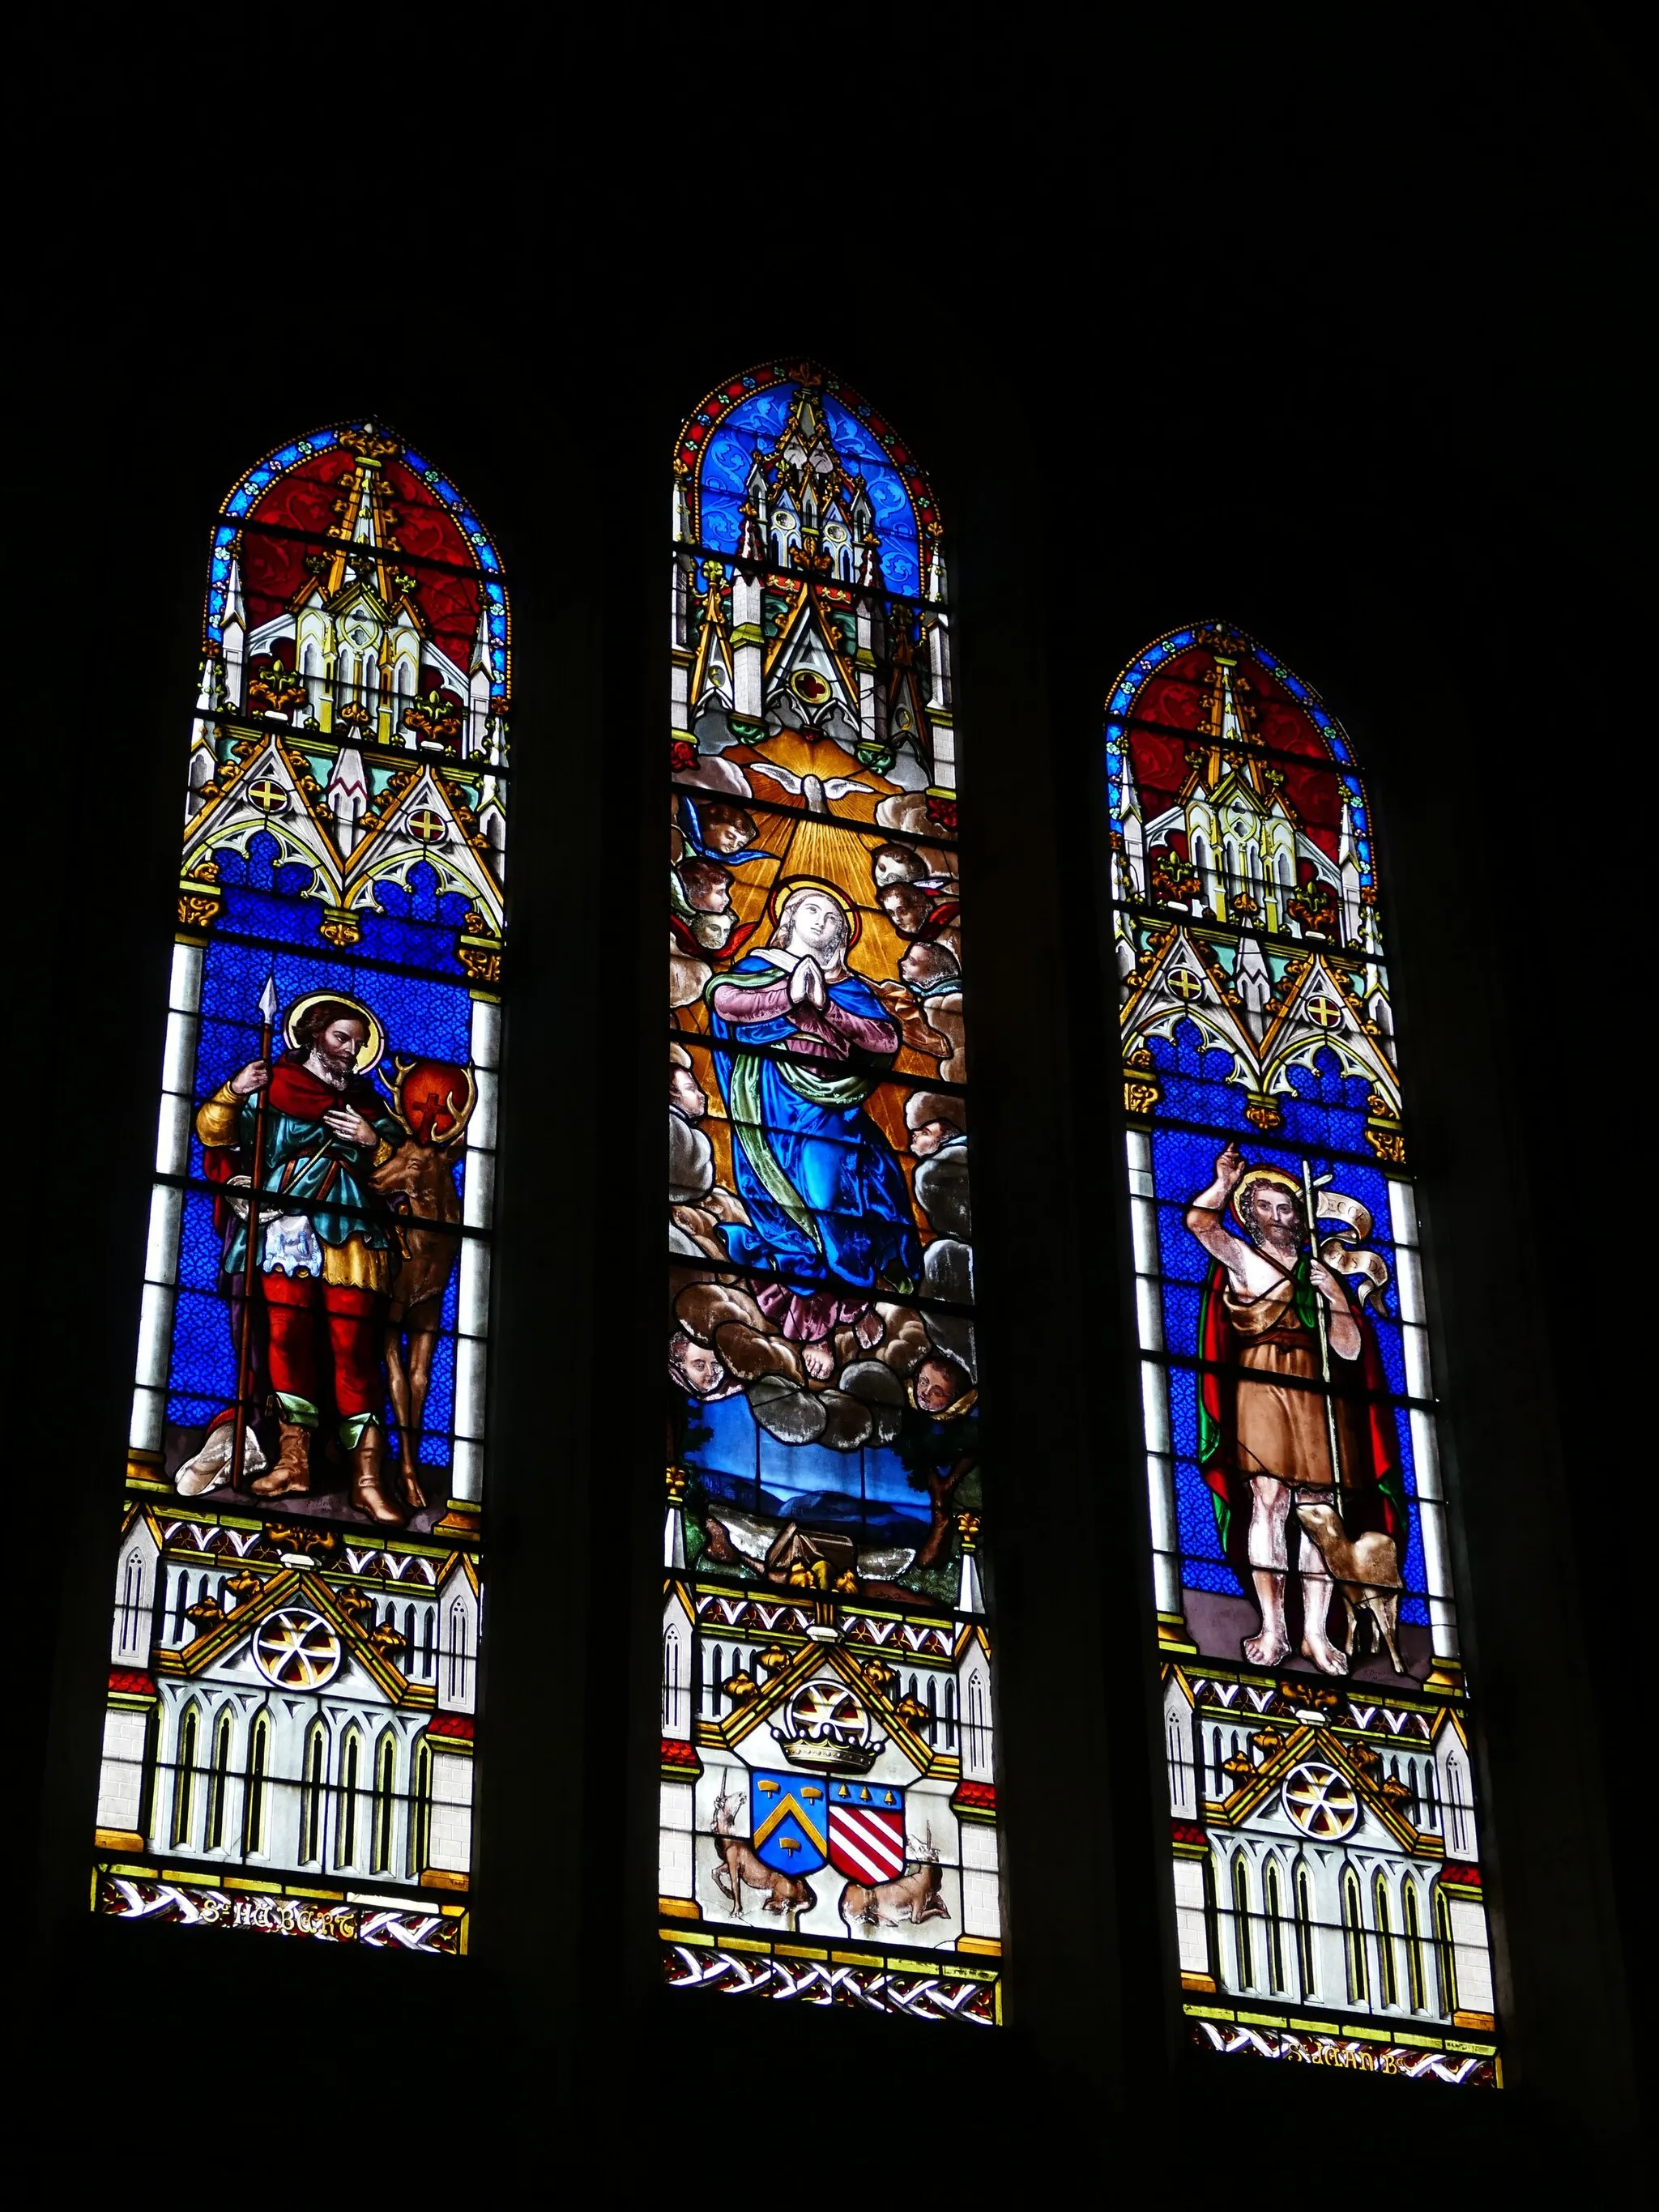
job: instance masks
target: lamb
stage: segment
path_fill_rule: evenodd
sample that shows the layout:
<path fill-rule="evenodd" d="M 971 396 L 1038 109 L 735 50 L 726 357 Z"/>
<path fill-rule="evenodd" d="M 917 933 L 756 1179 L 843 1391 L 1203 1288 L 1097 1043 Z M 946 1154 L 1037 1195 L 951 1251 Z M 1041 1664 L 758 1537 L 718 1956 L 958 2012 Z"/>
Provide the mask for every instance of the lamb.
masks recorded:
<path fill-rule="evenodd" d="M 1400 1596 L 1403 1585 L 1395 1539 L 1381 1532 L 1367 1532 L 1350 1540 L 1333 1504 L 1318 1500 L 1300 1499 L 1294 1507 L 1299 1522 L 1318 1548 L 1341 1593 L 1346 1613 L 1346 1650 L 1352 1662 L 1359 1612 L 1370 1611 L 1396 1673 L 1406 1673 L 1397 1642 Z"/>

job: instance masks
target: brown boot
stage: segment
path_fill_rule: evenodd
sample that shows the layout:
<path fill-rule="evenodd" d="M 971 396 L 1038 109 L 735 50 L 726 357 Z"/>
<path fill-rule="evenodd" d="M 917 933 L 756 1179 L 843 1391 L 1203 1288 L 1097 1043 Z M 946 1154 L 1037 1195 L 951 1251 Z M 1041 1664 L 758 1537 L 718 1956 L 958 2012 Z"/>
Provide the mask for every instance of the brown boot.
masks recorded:
<path fill-rule="evenodd" d="M 283 1421 L 279 1423 L 280 1447 L 279 1457 L 270 1471 L 251 1484 L 252 1494 L 264 1499 L 308 1493 L 311 1431 L 299 1425 Z"/>
<path fill-rule="evenodd" d="M 390 1499 L 382 1486 L 384 1439 L 380 1425 L 372 1424 L 365 1428 L 352 1455 L 351 1504 L 379 1524 L 401 1526 L 405 1516 Z"/>

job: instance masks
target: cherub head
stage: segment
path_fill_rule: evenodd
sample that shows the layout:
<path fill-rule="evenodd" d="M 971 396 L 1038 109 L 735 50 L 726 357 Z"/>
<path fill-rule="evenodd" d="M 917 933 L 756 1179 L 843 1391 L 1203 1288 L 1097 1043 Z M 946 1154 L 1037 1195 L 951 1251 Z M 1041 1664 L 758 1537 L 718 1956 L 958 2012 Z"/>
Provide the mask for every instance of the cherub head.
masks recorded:
<path fill-rule="evenodd" d="M 875 888 L 879 891 L 892 885 L 915 884 L 927 873 L 926 866 L 914 848 L 889 842 L 875 848 L 871 856 L 872 876 Z"/>
<path fill-rule="evenodd" d="M 960 963 L 949 947 L 935 942 L 915 942 L 908 944 L 898 963 L 899 976 L 914 989 L 927 991 L 940 989 L 960 981 Z"/>
<path fill-rule="evenodd" d="M 720 1395 L 730 1387 L 730 1379 L 716 1352 L 709 1346 L 700 1344 L 682 1329 L 672 1332 L 668 1347 L 668 1365 L 671 1380 L 691 1395 L 706 1400 Z"/>
<path fill-rule="evenodd" d="M 918 1158 L 930 1158 L 947 1144 L 965 1133 L 965 1111 L 961 1099 L 945 1093 L 913 1092 L 906 1101 L 905 1115 L 911 1153 Z"/>
<path fill-rule="evenodd" d="M 694 912 L 721 915 L 730 910 L 730 893 L 733 879 L 731 872 L 717 860 L 697 857 L 683 860 L 678 872 L 681 886 L 688 905 Z"/>
<path fill-rule="evenodd" d="M 893 883 L 877 891 L 878 903 L 898 935 L 910 939 L 919 937 L 930 919 L 933 902 L 928 893 L 913 884 Z"/>
<path fill-rule="evenodd" d="M 699 817 L 703 842 L 709 853 L 726 857 L 743 851 L 753 845 L 758 834 L 754 817 L 743 807 L 709 803 L 701 807 Z"/>
<path fill-rule="evenodd" d="M 916 1367 L 912 1381 L 913 1397 L 919 1410 L 935 1418 L 967 1408 L 965 1402 L 972 1399 L 975 1388 L 971 1376 L 961 1361 L 947 1352 L 933 1351 Z"/>
<path fill-rule="evenodd" d="M 697 1083 L 690 1056 L 683 1046 L 671 1042 L 669 1048 L 669 1103 L 671 1109 L 677 1109 L 690 1122 L 702 1121 L 708 1109 L 707 1096 Z"/>

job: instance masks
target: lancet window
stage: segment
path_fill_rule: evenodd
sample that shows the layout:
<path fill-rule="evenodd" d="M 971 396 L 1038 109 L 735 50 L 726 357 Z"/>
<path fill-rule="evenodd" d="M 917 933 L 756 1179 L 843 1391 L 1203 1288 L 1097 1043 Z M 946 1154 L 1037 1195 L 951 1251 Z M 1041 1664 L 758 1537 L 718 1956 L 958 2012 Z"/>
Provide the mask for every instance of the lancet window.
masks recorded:
<path fill-rule="evenodd" d="M 984 1571 L 969 1164 L 970 1124 L 949 599 L 941 521 L 928 481 L 895 427 L 831 373 L 773 362 L 720 385 L 685 419 L 674 449 L 670 641 L 667 1445 L 659 1905 L 665 1976 L 674 1987 L 836 2000 L 927 2019 L 997 2020 L 1000 1946 L 991 1632 Z"/>
<path fill-rule="evenodd" d="M 182 848 L 96 1837 L 95 1909 L 117 1918 L 258 1929 L 453 1955 L 465 1948 L 483 1521 L 484 1411 L 507 799 L 508 604 L 489 537 L 442 471 L 383 426 L 356 423 L 318 429 L 265 458 L 235 484 L 212 520 L 199 690 L 181 759 Z M 433 1665 L 430 1623 L 439 1609 L 458 1622 L 442 1670 Z M 374 1898 L 355 1895 L 347 1877 L 374 1859 Z M 203 1818 L 193 1778 L 210 1740 Z"/>
<path fill-rule="evenodd" d="M 1107 716 L 1113 912 L 1159 1667 L 1170 1756 L 1171 1850 L 1182 2002 L 1190 2040 L 1211 2053 L 1314 2058 L 1469 2084 L 1492 2084 L 1501 2074 L 1468 1748 L 1470 1727 L 1445 1525 L 1431 1356 L 1370 807 L 1348 738 L 1311 689 L 1254 640 L 1219 623 L 1174 631 L 1146 648 L 1111 690 Z M 1228 1870 L 1274 1848 L 1293 1861 L 1299 1997 L 1279 2016 L 1250 1983 L 1243 1942 L 1221 1943 L 1204 1899 L 1227 1894 Z M 1402 1994 L 1389 1899 L 1400 1889 L 1413 1942 L 1424 1897 L 1449 1961 L 1433 2004 L 1415 1963 Z"/>

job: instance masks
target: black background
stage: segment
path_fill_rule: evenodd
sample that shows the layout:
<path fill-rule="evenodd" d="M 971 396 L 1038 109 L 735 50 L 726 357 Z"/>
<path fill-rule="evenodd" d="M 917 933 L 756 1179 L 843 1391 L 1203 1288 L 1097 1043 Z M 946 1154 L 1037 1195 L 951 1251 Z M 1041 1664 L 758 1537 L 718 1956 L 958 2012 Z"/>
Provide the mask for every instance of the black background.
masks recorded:
<path fill-rule="evenodd" d="M 468 2176 L 484 2200 L 1027 2187 L 1357 2200 L 1607 2171 L 1625 2155 L 1635 2098 L 1652 1168 L 1641 1103 L 1650 994 L 1652 110 L 1633 58 L 1572 7 L 1133 20 L 1036 9 L 574 26 L 206 15 L 33 49 L 14 198 L 12 1274 L 23 1356 L 9 1398 L 14 1768 L 42 1802 L 9 1866 L 28 2107 L 56 2188 L 97 2185 L 110 2203 L 299 2185 L 399 2191 Z M 474 1953 L 460 1968 L 95 1921 L 84 1910 L 111 1578 L 206 534 L 225 488 L 270 447 L 314 423 L 384 417 L 441 464 L 493 530 L 507 563 L 514 626 L 513 902 L 489 1502 L 493 1606 Z M 995 2038 L 654 1989 L 659 869 L 667 459 L 677 421 L 718 378 L 776 350 L 816 356 L 866 389 L 929 464 L 951 527 L 974 1028 L 977 1228 L 1000 1618 L 1011 2027 Z M 1151 635 L 1218 614 L 1259 635 L 1344 720 L 1381 824 L 1413 1161 L 1423 1181 L 1479 1723 L 1510 2089 L 1498 2099 L 1250 2063 L 1206 2068 L 1182 2051 L 1168 1996 L 1162 1781 L 1147 1687 L 1150 1598 L 1124 1329 L 1115 1070 L 1102 985 L 1100 704 L 1111 677 Z"/>

